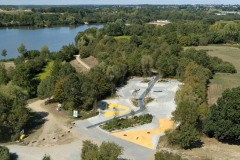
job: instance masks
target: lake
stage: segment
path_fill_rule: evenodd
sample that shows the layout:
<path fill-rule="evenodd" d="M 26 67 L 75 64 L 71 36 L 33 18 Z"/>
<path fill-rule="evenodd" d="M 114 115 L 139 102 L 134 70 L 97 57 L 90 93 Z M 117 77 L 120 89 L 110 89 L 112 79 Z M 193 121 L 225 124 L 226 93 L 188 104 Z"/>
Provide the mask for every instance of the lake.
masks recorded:
<path fill-rule="evenodd" d="M 33 29 L 19 28 L 15 29 L 1 28 L 0 31 L 0 50 L 1 52 L 4 48 L 5 49 L 7 50 L 7 54 L 6 59 L 12 58 L 16 58 L 19 54 L 17 51 L 17 49 L 21 43 L 25 44 L 27 50 L 40 50 L 42 46 L 46 45 L 49 47 L 50 51 L 59 51 L 63 45 L 66 45 L 74 43 L 74 39 L 78 32 L 80 32 L 84 31 L 89 28 L 94 27 L 101 28 L 104 26 L 102 25 L 80 25 L 82 26 L 72 27 L 61 27 L 47 28 Z M 1 57 L 0 55 L 0 59 L 3 59 L 2 55 Z"/>

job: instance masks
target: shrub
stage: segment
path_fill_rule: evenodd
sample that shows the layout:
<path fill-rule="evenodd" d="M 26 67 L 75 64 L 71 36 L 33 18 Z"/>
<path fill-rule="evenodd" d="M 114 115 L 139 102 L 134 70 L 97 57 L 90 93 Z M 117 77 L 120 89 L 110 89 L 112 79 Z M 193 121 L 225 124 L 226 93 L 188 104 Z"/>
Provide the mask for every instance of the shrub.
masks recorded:
<path fill-rule="evenodd" d="M 45 154 L 42 160 L 51 160 L 51 157 Z"/>
<path fill-rule="evenodd" d="M 96 159 L 103 160 L 114 160 L 118 159 L 118 158 L 123 152 L 123 148 L 114 143 L 110 142 L 103 142 L 98 148 L 98 145 L 91 142 L 92 141 L 87 140 L 85 141 L 83 141 L 83 146 L 81 156 L 82 160 L 98 160 Z"/>
<path fill-rule="evenodd" d="M 191 148 L 197 143 L 200 141 L 199 134 L 200 133 L 196 130 L 195 126 L 188 124 L 183 124 L 179 126 L 178 129 L 170 131 L 166 134 L 168 139 L 169 144 L 178 145 L 182 148 L 187 149 Z"/>
<path fill-rule="evenodd" d="M 155 160 L 184 160 L 180 155 L 165 151 L 162 151 L 155 153 Z"/>
<path fill-rule="evenodd" d="M 145 105 L 153 101 L 155 99 L 151 97 L 147 97 L 144 99 L 144 103 Z"/>
<path fill-rule="evenodd" d="M 123 129 L 131 127 L 138 125 L 142 125 L 144 124 L 151 123 L 152 121 L 153 116 L 150 114 L 144 114 L 146 115 L 142 115 L 138 117 L 139 116 L 135 116 L 131 118 L 114 118 L 114 119 L 110 121 L 105 123 L 104 125 L 100 126 L 102 128 L 106 130 L 111 131 L 116 130 Z"/>
<path fill-rule="evenodd" d="M 81 156 L 82 160 L 88 160 L 97 159 L 98 153 L 98 146 L 90 141 L 88 140 L 84 141 L 83 140 L 83 144 Z"/>
<path fill-rule="evenodd" d="M 0 146 L 0 160 L 10 160 L 10 156 L 9 149 L 6 147 Z"/>

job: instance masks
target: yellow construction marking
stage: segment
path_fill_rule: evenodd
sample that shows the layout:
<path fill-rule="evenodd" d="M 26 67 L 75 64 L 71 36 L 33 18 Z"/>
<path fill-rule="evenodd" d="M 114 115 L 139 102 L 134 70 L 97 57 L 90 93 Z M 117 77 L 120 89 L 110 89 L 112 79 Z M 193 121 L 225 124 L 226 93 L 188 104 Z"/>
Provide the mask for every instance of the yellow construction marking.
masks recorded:
<path fill-rule="evenodd" d="M 111 135 L 113 135 L 119 138 L 132 142 L 137 144 L 151 149 L 155 149 L 153 145 L 153 144 L 152 140 L 153 136 L 163 133 L 167 130 L 171 129 L 174 127 L 174 123 L 171 119 L 167 118 L 165 119 L 159 119 L 159 121 L 160 127 L 154 130 L 145 130 L 127 131 L 114 133 Z"/>
<path fill-rule="evenodd" d="M 122 115 L 126 113 L 130 110 L 128 107 L 117 104 L 111 104 L 107 107 L 110 109 L 112 109 L 111 111 L 106 111 L 104 115 L 106 118 L 111 117 L 116 115 L 116 112 L 117 110 L 117 115 Z M 115 107 L 116 109 L 116 111 L 113 110 Z"/>

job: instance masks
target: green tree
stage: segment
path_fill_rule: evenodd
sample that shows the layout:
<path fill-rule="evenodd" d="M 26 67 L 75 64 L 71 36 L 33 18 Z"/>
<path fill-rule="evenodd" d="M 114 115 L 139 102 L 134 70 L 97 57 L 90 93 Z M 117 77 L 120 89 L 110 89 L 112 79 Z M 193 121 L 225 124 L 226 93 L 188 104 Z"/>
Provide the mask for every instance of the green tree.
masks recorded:
<path fill-rule="evenodd" d="M 188 46 L 190 43 L 190 37 L 188 36 L 185 36 L 181 37 L 179 41 L 180 41 L 180 44 L 184 46 Z"/>
<path fill-rule="evenodd" d="M 68 45 L 64 46 L 63 46 L 61 50 L 56 54 L 55 55 L 56 59 L 63 61 L 67 61 L 68 62 L 72 60 L 73 58 L 74 60 L 74 55 L 77 55 L 79 51 L 73 44 Z"/>
<path fill-rule="evenodd" d="M 27 108 L 25 108 L 26 102 L 27 101 L 23 101 L 21 102 L 18 100 L 14 100 L 20 98 L 18 94 L 10 92 L 12 94 L 16 94 L 14 95 L 9 95 L 9 93 L 4 91 L 6 90 L 2 88 L 0 90 L 0 142 L 5 142 L 11 140 L 15 140 L 19 139 L 19 134 L 20 132 L 27 123 L 29 119 L 29 112 Z"/>
<path fill-rule="evenodd" d="M 30 91 L 31 83 L 33 76 L 33 72 L 31 72 L 31 70 L 27 65 L 23 63 L 24 64 L 21 64 L 17 65 L 16 69 L 14 70 L 13 79 L 14 84 L 15 84 L 21 87 L 26 88 L 27 88 L 29 92 Z"/>
<path fill-rule="evenodd" d="M 155 154 L 155 160 L 184 160 L 180 155 L 165 151 L 160 151 L 156 153 Z"/>
<path fill-rule="evenodd" d="M 175 130 L 169 131 L 167 134 L 168 141 L 169 143 L 174 145 L 178 145 L 183 148 L 186 149 L 188 149 L 192 147 L 197 143 L 200 141 L 199 133 L 195 128 L 193 125 L 185 123 L 186 124 L 180 124 L 180 126 Z"/>
<path fill-rule="evenodd" d="M 143 72 L 145 76 L 146 76 L 150 75 L 151 71 L 151 69 L 153 66 L 153 57 L 152 59 L 151 55 L 143 55 L 141 59 L 141 63 Z"/>
<path fill-rule="evenodd" d="M 174 119 L 176 122 L 187 123 L 194 125 L 196 125 L 197 121 L 199 117 L 198 111 L 198 107 L 195 101 L 187 99 L 185 99 L 181 101 L 178 105 L 176 109 L 173 113 Z"/>
<path fill-rule="evenodd" d="M 125 26 L 124 22 L 122 20 L 118 19 L 118 20 L 115 21 L 117 22 L 107 23 L 106 25 L 104 29 L 105 29 L 105 33 L 110 36 L 119 36 L 123 35 L 123 31 Z"/>
<path fill-rule="evenodd" d="M 187 65 L 191 62 L 192 62 L 192 60 L 185 57 L 181 58 L 178 60 L 178 66 L 176 70 L 176 74 L 179 79 L 184 80 L 185 69 Z"/>
<path fill-rule="evenodd" d="M 2 64 L 0 64 L 0 86 L 2 84 L 6 84 L 7 83 L 9 79 L 8 78 L 7 72 L 4 65 Z"/>
<path fill-rule="evenodd" d="M 0 147 L 0 159 L 3 160 L 10 160 L 10 156 L 9 149 L 7 147 L 1 146 Z"/>
<path fill-rule="evenodd" d="M 164 38 L 165 38 L 165 41 L 169 44 L 173 44 L 178 43 L 178 41 L 177 34 L 175 32 L 171 32 L 171 33 L 166 34 Z"/>
<path fill-rule="evenodd" d="M 163 76 L 164 77 L 170 76 L 174 76 L 176 75 L 177 63 L 176 64 L 177 60 L 177 57 L 171 54 L 167 53 L 165 54 L 163 54 L 158 58 L 156 66 L 159 71 Z"/>
<path fill-rule="evenodd" d="M 196 49 L 192 48 L 188 49 L 183 53 L 183 56 L 187 58 L 192 60 L 197 63 L 197 64 L 209 69 L 212 70 L 212 66 L 210 62 L 210 57 L 207 55 L 206 51 L 202 50 L 198 51 Z"/>
<path fill-rule="evenodd" d="M 80 106 L 82 103 L 81 97 L 82 99 L 81 86 L 82 85 L 81 81 L 77 75 L 73 74 L 71 74 L 71 76 L 70 74 L 64 82 L 63 85 L 63 91 L 65 99 L 65 101 L 70 103 L 74 106 L 69 106 L 68 110 L 69 109 L 73 109 Z"/>
<path fill-rule="evenodd" d="M 83 144 L 81 156 L 82 160 L 117 160 L 119 156 L 123 153 L 123 148 L 114 143 L 110 142 L 104 142 L 98 147 L 99 146 L 95 144 L 88 140 L 84 141 L 83 140 Z"/>
<path fill-rule="evenodd" d="M 4 85 L 0 86 L 0 89 L 5 92 L 3 92 L 9 99 L 13 100 L 15 104 L 20 104 L 25 105 L 26 100 L 30 97 L 29 96 L 27 92 L 27 91 L 22 88 L 18 86 L 13 84 L 14 83 L 10 82 L 6 85 Z"/>
<path fill-rule="evenodd" d="M 234 41 L 238 40 L 239 32 L 239 27 L 237 23 L 234 22 L 230 22 L 228 23 L 224 26 L 223 31 L 225 38 L 229 41 Z"/>
<path fill-rule="evenodd" d="M 25 55 L 27 51 L 27 50 L 24 44 L 22 43 L 21 43 L 17 50 L 18 50 L 18 52 L 22 55 L 20 56 L 25 57 Z"/>
<path fill-rule="evenodd" d="M 89 47 L 83 46 L 80 48 L 80 52 L 79 53 L 81 58 L 86 58 L 90 56 L 91 55 L 91 51 L 90 51 Z"/>
<path fill-rule="evenodd" d="M 54 64 L 51 71 L 51 75 L 53 78 L 55 82 L 59 79 L 61 79 L 65 78 L 69 75 L 77 72 L 76 71 L 73 67 L 72 67 L 70 63 L 62 63 L 61 61 L 57 60 L 58 61 L 54 61 Z"/>
<path fill-rule="evenodd" d="M 40 55 L 42 58 L 46 58 L 50 53 L 48 46 L 44 45 L 46 46 L 42 46 L 40 51 Z"/>
<path fill-rule="evenodd" d="M 131 43 L 137 46 L 138 48 L 142 43 L 141 39 L 137 36 L 135 35 L 133 35 L 132 37 L 131 35 L 130 42 Z"/>
<path fill-rule="evenodd" d="M 54 78 L 52 76 L 48 76 L 48 77 L 45 78 L 47 79 L 42 80 L 38 86 L 37 90 L 38 96 L 38 97 L 42 99 L 46 98 L 50 98 L 53 94 L 53 92 L 55 84 Z"/>
<path fill-rule="evenodd" d="M 5 57 L 7 56 L 7 50 L 5 49 L 3 49 L 1 53 L 2 56 Z"/>
<path fill-rule="evenodd" d="M 83 141 L 83 144 L 81 156 L 82 160 L 96 160 L 98 159 L 98 155 L 99 149 L 97 145 L 88 140 L 84 140 L 86 141 Z"/>
<path fill-rule="evenodd" d="M 141 57 L 137 52 L 133 52 L 135 53 L 130 54 L 126 61 L 127 61 L 128 67 L 128 72 L 131 74 L 129 75 L 142 76 L 143 72 L 142 71 L 142 66 L 140 62 L 141 62 Z"/>
<path fill-rule="evenodd" d="M 104 142 L 100 145 L 99 152 L 99 159 L 110 160 L 117 160 L 119 156 L 123 153 L 123 148 L 114 143 L 110 142 Z"/>
<path fill-rule="evenodd" d="M 212 137 L 214 137 L 220 140 L 231 140 L 240 141 L 240 98 L 239 100 L 240 92 L 240 87 L 232 89 L 228 89 L 224 91 L 222 97 L 218 99 L 217 103 L 210 107 L 209 113 L 204 121 L 204 132 L 208 135 Z"/>
<path fill-rule="evenodd" d="M 65 101 L 65 95 L 63 89 L 63 85 L 66 80 L 66 78 L 62 79 L 61 79 L 57 81 L 55 85 L 53 94 L 54 98 L 55 99 L 59 102 L 61 102 L 61 103 Z"/>

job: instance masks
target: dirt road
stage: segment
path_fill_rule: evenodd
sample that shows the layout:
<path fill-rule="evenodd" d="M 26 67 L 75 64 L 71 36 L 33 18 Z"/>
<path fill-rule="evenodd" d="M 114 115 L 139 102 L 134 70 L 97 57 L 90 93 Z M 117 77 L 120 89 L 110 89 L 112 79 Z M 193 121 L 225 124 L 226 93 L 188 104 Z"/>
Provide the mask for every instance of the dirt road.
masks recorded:
<path fill-rule="evenodd" d="M 39 113 L 44 116 L 45 122 L 40 128 L 36 130 L 25 139 L 26 146 L 16 145 L 10 145 L 8 146 L 11 152 L 15 153 L 16 152 L 19 157 L 19 160 L 41 160 L 44 154 L 50 154 L 53 159 L 62 160 L 70 159 L 73 160 L 80 160 L 80 154 L 83 137 L 78 133 L 71 129 L 71 125 L 67 123 L 70 119 L 65 113 L 56 111 L 56 104 L 52 105 L 44 105 L 44 100 L 39 100 L 28 105 L 28 107 L 34 111 Z"/>

